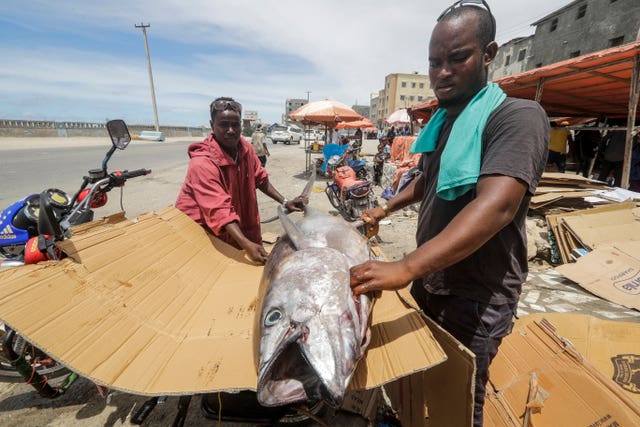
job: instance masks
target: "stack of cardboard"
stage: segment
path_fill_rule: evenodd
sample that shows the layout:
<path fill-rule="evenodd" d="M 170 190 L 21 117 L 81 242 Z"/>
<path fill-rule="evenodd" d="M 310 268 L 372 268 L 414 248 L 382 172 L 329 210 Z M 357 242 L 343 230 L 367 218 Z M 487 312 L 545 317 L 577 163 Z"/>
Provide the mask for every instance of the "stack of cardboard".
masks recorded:
<path fill-rule="evenodd" d="M 603 198 L 601 193 L 606 190 L 611 190 L 611 188 L 606 186 L 602 182 L 586 178 L 579 175 L 560 173 L 553 173 L 547 172 L 543 174 L 535 195 L 531 198 L 530 208 L 534 210 L 546 210 L 554 207 L 558 207 L 567 209 L 584 208 L 600 203 L 612 203 L 613 201 Z"/>
<path fill-rule="evenodd" d="M 594 208 L 553 215 L 547 215 L 547 223 L 550 231 L 553 235 L 562 263 L 572 262 L 603 244 L 633 240 L 640 240 L 640 211 L 634 202 L 629 202 L 610 204 Z"/>

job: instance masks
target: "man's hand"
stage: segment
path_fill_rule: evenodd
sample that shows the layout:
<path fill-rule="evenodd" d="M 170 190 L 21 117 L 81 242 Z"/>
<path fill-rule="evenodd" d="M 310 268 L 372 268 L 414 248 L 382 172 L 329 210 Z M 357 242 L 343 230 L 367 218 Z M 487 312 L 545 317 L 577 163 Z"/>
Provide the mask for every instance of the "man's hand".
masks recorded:
<path fill-rule="evenodd" d="M 268 254 L 262 245 L 251 242 L 248 242 L 244 248 L 248 255 L 251 260 L 262 265 L 265 265 L 268 255 Z"/>
<path fill-rule="evenodd" d="M 285 205 L 285 208 L 290 212 L 294 212 L 294 211 L 298 212 L 303 211 L 304 207 L 304 206 L 308 204 L 308 197 L 302 196 L 297 196 L 297 197 L 293 199 L 288 201 Z"/>
<path fill-rule="evenodd" d="M 387 214 L 383 208 L 379 207 L 377 207 L 370 209 L 366 210 L 359 218 L 365 223 L 365 234 L 368 239 L 378 234 L 379 227 L 378 226 L 380 220 L 386 218 Z"/>
<path fill-rule="evenodd" d="M 355 266 L 350 269 L 350 285 L 354 294 L 358 295 L 369 292 L 373 292 L 375 297 L 380 297 L 381 291 L 388 290 L 397 290 L 406 287 L 414 278 L 410 275 L 406 266 L 404 260 L 392 262 L 370 261 Z"/>

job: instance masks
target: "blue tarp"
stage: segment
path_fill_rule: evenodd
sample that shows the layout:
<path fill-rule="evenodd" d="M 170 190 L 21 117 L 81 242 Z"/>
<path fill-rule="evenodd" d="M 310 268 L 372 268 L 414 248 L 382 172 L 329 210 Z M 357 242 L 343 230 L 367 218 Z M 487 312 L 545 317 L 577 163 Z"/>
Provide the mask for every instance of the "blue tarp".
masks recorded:
<path fill-rule="evenodd" d="M 344 152 L 350 146 L 346 145 L 330 144 L 326 144 L 323 148 L 324 161 L 321 168 L 322 173 L 325 173 L 328 161 L 331 156 L 336 155 L 341 156 Z"/>

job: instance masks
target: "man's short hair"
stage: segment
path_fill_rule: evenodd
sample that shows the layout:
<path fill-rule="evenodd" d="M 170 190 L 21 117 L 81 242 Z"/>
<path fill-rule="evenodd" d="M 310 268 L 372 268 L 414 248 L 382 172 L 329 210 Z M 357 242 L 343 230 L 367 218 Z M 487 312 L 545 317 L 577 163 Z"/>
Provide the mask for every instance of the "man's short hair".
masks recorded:
<path fill-rule="evenodd" d="M 483 8 L 471 5 L 463 5 L 454 9 L 453 9 L 442 17 L 439 22 L 446 21 L 463 16 L 468 13 L 473 13 L 477 15 L 479 24 L 477 39 L 483 48 L 491 42 L 495 40 L 496 30 L 494 17 L 489 11 Z"/>

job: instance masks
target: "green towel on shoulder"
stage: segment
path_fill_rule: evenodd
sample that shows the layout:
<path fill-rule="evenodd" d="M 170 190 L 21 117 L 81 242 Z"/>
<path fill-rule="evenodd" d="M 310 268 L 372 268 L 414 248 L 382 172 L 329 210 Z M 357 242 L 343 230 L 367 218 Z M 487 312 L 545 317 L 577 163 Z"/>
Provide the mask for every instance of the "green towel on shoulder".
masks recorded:
<path fill-rule="evenodd" d="M 479 177 L 482 147 L 482 135 L 487 121 L 492 112 L 504 101 L 506 95 L 496 83 L 489 83 L 477 93 L 455 120 L 446 145 L 442 154 L 436 192 L 440 198 L 451 201 L 466 193 L 475 186 Z M 434 151 L 441 128 L 446 118 L 446 109 L 438 109 L 427 124 L 411 147 L 410 153 L 414 154 Z"/>

